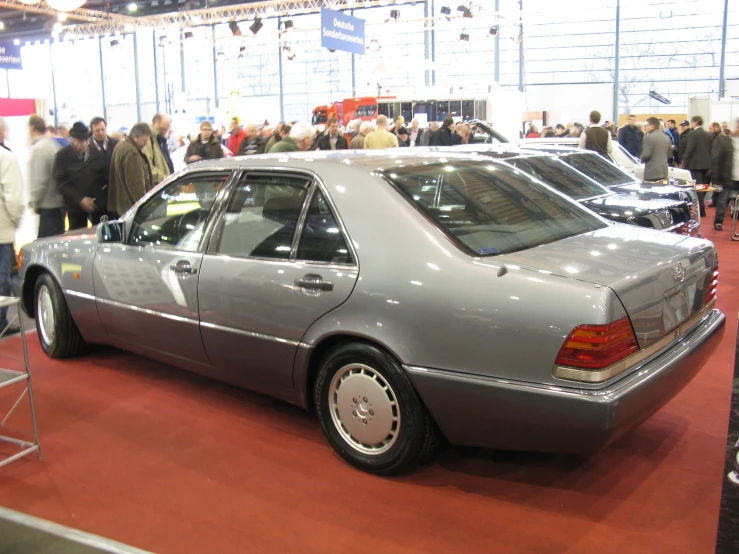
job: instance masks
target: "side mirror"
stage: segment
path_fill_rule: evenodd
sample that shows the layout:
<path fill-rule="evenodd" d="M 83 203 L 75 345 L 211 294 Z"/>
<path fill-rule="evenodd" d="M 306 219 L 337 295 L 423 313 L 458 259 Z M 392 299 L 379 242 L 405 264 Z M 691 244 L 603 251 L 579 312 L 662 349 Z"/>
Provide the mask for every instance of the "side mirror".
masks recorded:
<path fill-rule="evenodd" d="M 100 232 L 99 241 L 102 243 L 117 243 L 124 242 L 125 238 L 125 222 L 120 220 L 115 220 L 99 224 L 99 234 Z"/>

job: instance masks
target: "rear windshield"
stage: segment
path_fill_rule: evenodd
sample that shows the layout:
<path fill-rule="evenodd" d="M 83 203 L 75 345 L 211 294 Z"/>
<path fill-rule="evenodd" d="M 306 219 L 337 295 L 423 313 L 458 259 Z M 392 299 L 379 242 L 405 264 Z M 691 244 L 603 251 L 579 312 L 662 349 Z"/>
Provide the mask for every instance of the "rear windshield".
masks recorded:
<path fill-rule="evenodd" d="M 465 249 L 477 256 L 492 256 L 531 248 L 605 227 L 605 222 L 577 204 L 550 190 L 519 171 L 505 166 L 478 161 L 455 162 L 404 167 L 385 173 L 385 177 L 405 196 L 418 207 L 442 230 Z"/>
<path fill-rule="evenodd" d="M 581 200 L 611 193 L 608 189 L 585 176 L 557 158 L 549 156 L 512 158 L 505 161 L 540 179 L 562 193 L 576 200 Z"/>
<path fill-rule="evenodd" d="M 608 187 L 613 186 L 634 183 L 634 178 L 597 154 L 576 153 L 560 155 L 559 157 L 569 165 L 601 184 Z"/>

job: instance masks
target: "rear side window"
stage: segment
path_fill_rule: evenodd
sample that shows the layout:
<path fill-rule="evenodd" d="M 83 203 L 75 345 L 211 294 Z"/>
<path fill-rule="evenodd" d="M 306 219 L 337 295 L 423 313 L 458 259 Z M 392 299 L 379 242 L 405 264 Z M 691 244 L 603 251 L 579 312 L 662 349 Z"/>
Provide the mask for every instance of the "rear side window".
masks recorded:
<path fill-rule="evenodd" d="M 219 253 L 239 257 L 251 257 L 285 259 L 289 259 L 297 225 L 310 183 L 308 179 L 286 176 L 254 175 L 250 174 L 239 184 L 230 201 L 226 212 L 218 250 Z"/>
<path fill-rule="evenodd" d="M 595 182 L 557 158 L 549 156 L 530 156 L 521 158 L 512 158 L 507 161 L 516 167 L 540 179 L 560 192 L 576 200 L 581 200 L 611 193 L 608 189 Z"/>
<path fill-rule="evenodd" d="M 629 175 L 597 154 L 575 153 L 559 156 L 566 163 L 604 186 L 613 186 L 632 183 L 635 180 Z"/>
<path fill-rule="evenodd" d="M 606 223 L 584 208 L 541 185 L 519 171 L 496 164 L 463 161 L 446 164 L 435 164 L 398 168 L 385 175 L 399 191 L 417 206 L 454 240 L 473 255 L 490 256 L 527 249 L 605 227 Z M 436 185 L 432 203 L 428 202 L 429 194 L 423 190 L 432 180 Z"/>
<path fill-rule="evenodd" d="M 337 221 L 324 196 L 320 190 L 316 189 L 308 209 L 302 231 L 296 259 L 304 261 L 344 264 L 353 264 L 353 259 Z"/>

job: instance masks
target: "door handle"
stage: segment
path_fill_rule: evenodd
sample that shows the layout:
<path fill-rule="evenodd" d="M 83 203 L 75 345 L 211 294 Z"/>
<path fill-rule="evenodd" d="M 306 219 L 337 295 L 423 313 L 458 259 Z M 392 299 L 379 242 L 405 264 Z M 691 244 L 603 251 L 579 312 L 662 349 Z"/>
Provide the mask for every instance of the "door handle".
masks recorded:
<path fill-rule="evenodd" d="M 309 274 L 301 278 L 295 279 L 295 285 L 304 289 L 308 289 L 326 291 L 332 291 L 334 287 L 333 283 L 328 281 L 324 281 L 320 275 Z"/>
<path fill-rule="evenodd" d="M 197 268 L 191 267 L 190 263 L 186 261 L 180 261 L 175 264 L 170 265 L 170 269 L 176 273 L 182 275 L 193 275 L 197 273 Z"/>

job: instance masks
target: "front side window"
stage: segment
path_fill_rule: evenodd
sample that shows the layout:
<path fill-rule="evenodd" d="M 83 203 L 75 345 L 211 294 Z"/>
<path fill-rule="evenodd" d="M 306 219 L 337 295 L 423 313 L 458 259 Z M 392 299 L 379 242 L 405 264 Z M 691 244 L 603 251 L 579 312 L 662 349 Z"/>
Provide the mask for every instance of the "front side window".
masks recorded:
<path fill-rule="evenodd" d="M 549 156 L 530 156 L 520 158 L 514 157 L 507 161 L 516 167 L 538 178 L 564 194 L 576 200 L 580 200 L 610 194 L 608 189 L 583 175 L 560 160 Z"/>
<path fill-rule="evenodd" d="M 188 251 L 198 251 L 206 221 L 213 207 L 217 194 L 229 179 L 230 172 L 202 174 L 195 173 L 184 177 L 165 187 L 155 196 L 150 199 L 139 209 L 134 218 L 128 243 L 137 246 L 153 246 Z"/>
<path fill-rule="evenodd" d="M 235 191 L 229 203 L 222 227 L 218 249 L 218 253 L 240 257 L 252 257 L 282 259 L 289 259 L 295 232 L 311 181 L 307 177 L 272 175 L 261 175 L 249 174 L 244 178 Z"/>
<path fill-rule="evenodd" d="M 490 256 L 518 251 L 596 230 L 608 226 L 600 218 L 538 183 L 516 170 L 483 162 L 454 162 L 454 163 L 396 168 L 386 178 L 410 201 L 417 205 L 442 230 L 465 249 L 478 256 Z M 427 206 L 419 194 L 419 184 L 436 179 L 438 189 L 433 204 Z"/>
<path fill-rule="evenodd" d="M 560 158 L 566 163 L 604 186 L 613 186 L 632 183 L 634 179 L 620 169 L 597 154 L 579 153 L 561 155 Z"/>

